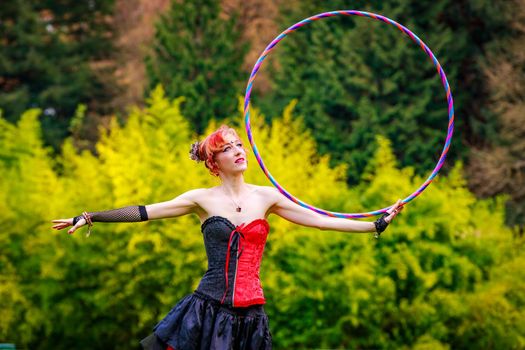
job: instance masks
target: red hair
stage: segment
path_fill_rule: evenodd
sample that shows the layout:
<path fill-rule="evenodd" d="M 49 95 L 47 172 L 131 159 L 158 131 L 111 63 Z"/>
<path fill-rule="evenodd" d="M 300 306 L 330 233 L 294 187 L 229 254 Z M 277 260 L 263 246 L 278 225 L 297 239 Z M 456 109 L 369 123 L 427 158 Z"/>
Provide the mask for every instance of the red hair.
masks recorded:
<path fill-rule="evenodd" d="M 199 158 L 205 162 L 205 166 L 209 169 L 211 174 L 218 176 L 219 172 L 218 166 L 214 159 L 215 154 L 222 150 L 223 145 L 226 143 L 225 138 L 228 135 L 232 135 L 239 139 L 240 139 L 236 131 L 232 128 L 226 125 L 221 125 L 218 129 L 209 135 L 201 142 L 199 144 L 198 152 Z"/>

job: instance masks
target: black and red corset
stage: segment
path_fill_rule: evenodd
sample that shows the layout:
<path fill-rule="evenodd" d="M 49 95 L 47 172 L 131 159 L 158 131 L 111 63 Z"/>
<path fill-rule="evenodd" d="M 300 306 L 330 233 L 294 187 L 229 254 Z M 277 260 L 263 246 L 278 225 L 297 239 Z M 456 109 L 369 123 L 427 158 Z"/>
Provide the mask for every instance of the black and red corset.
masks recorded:
<path fill-rule="evenodd" d="M 212 216 L 204 221 L 201 227 L 208 259 L 208 269 L 196 290 L 224 304 L 234 307 L 241 307 L 265 303 L 264 297 L 259 275 L 260 265 L 269 229 L 269 223 L 264 219 L 258 219 L 246 224 L 236 226 L 227 219 L 220 216 Z"/>

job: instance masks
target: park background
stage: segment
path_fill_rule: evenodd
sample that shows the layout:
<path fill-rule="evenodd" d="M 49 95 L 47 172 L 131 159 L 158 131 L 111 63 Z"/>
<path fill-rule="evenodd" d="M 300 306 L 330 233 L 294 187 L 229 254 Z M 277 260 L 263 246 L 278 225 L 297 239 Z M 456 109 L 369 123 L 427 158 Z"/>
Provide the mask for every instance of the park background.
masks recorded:
<path fill-rule="evenodd" d="M 207 265 L 197 216 L 131 224 L 96 224 L 89 239 L 81 229 L 71 236 L 51 229 L 51 220 L 93 211 L 168 200 L 189 189 L 218 184 L 205 168 L 188 159 L 190 143 L 225 122 L 238 128 L 244 138 L 241 101 L 251 67 L 268 42 L 289 25 L 316 13 L 340 9 L 356 9 L 379 13 L 406 25 L 432 49 L 447 74 L 455 101 L 456 129 L 446 165 L 427 190 L 414 200 L 378 240 L 369 235 L 322 231 L 295 226 L 277 217 L 270 217 L 271 232 L 260 271 L 275 348 L 398 349 L 525 349 L 525 263 L 523 230 L 525 222 L 525 48 L 525 1 L 459 0 L 318 1 L 210 0 L 96 0 L 86 1 L 6 0 L 0 10 L 0 341 L 37 349 L 133 349 L 180 298 L 194 290 Z M 252 91 L 252 125 L 255 138 L 270 171 L 291 193 L 318 207 L 345 212 L 367 211 L 387 206 L 417 189 L 434 167 L 443 146 L 448 121 L 445 94 L 434 66 L 422 50 L 394 27 L 368 18 L 338 17 L 312 23 L 286 37 L 266 61 Z M 250 150 L 246 181 L 269 186 Z"/>

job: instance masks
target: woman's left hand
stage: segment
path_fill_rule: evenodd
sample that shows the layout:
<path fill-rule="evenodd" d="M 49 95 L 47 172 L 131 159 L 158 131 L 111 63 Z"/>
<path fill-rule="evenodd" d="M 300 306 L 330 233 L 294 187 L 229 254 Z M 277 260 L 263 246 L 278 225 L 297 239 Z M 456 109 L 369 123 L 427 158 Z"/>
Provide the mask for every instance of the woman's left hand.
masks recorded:
<path fill-rule="evenodd" d="M 404 207 L 404 202 L 403 204 L 401 200 L 398 200 L 387 212 L 389 215 L 384 219 L 388 224 L 402 211 Z"/>

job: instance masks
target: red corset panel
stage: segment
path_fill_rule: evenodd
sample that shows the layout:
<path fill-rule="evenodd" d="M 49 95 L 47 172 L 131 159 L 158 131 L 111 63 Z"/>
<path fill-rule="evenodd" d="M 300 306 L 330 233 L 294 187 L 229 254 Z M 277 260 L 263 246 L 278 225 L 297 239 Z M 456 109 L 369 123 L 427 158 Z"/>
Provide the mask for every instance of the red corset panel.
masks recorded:
<path fill-rule="evenodd" d="M 236 227 L 231 231 L 227 250 L 224 273 L 225 271 L 226 286 L 222 302 L 224 302 L 229 288 L 233 288 L 231 304 L 235 307 L 239 307 L 265 303 L 264 297 L 259 275 L 261 261 L 269 229 L 269 223 L 264 219 L 257 219 L 247 224 L 243 224 Z M 233 277 L 233 281 L 229 281 L 228 274 L 230 264 L 236 264 L 235 273 Z M 237 254 L 231 257 L 230 251 L 235 241 L 237 245 Z M 230 261 L 233 257 L 236 261 Z"/>

